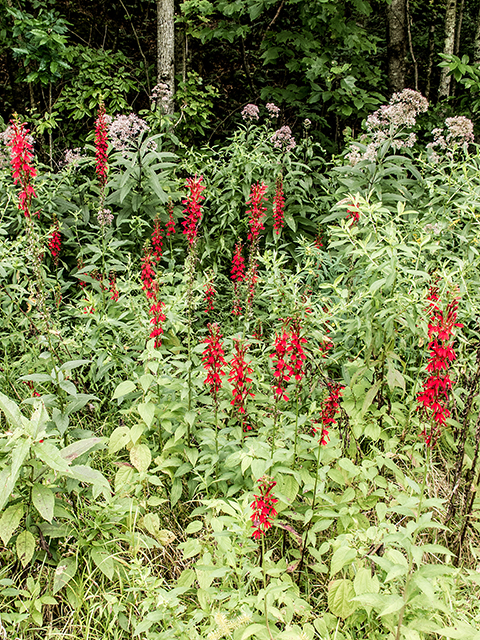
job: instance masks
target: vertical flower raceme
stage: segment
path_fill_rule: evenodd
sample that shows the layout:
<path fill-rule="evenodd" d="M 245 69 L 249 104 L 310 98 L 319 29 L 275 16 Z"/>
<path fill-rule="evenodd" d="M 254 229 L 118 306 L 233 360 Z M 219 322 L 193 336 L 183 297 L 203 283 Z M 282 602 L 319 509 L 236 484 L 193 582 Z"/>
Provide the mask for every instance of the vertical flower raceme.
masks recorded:
<path fill-rule="evenodd" d="M 168 203 L 167 208 L 169 217 L 167 222 L 166 225 L 166 236 L 169 237 L 175 234 L 175 222 L 173 214 L 173 202 L 170 200 Z"/>
<path fill-rule="evenodd" d="M 218 392 L 222 386 L 222 377 L 226 375 L 224 369 L 227 365 L 225 358 L 225 354 L 222 342 L 222 336 L 219 325 L 216 322 L 208 325 L 209 335 L 202 341 L 206 345 L 202 357 L 203 366 L 207 373 L 205 383 L 209 388 L 209 392 L 213 399 L 216 407 L 218 403 Z"/>
<path fill-rule="evenodd" d="M 230 365 L 230 372 L 229 381 L 233 386 L 233 398 L 231 403 L 242 416 L 246 414 L 246 404 L 248 397 L 254 398 L 254 394 L 251 390 L 252 379 L 248 376 L 254 371 L 246 362 L 245 357 L 248 345 L 238 339 L 234 339 L 234 346 L 235 352 Z"/>
<path fill-rule="evenodd" d="M 252 524 L 255 529 L 252 534 L 253 539 L 259 539 L 272 525 L 272 519 L 278 514 L 274 506 L 279 501 L 271 494 L 277 483 L 269 476 L 264 476 L 258 480 L 258 495 L 254 494 L 255 501 L 250 505 L 253 511 L 251 518 Z"/>
<path fill-rule="evenodd" d="M 163 252 L 163 233 L 161 227 L 161 221 L 159 216 L 157 215 L 154 221 L 154 229 L 152 234 L 151 241 L 154 257 L 158 264 L 161 260 Z"/>
<path fill-rule="evenodd" d="M 153 260 L 151 248 L 147 242 L 144 247 L 144 255 L 142 259 L 141 276 L 142 283 L 142 288 L 145 292 L 148 299 L 153 299 L 155 295 L 154 283 L 156 275 L 153 266 Z"/>
<path fill-rule="evenodd" d="M 205 292 L 205 313 L 210 313 L 214 311 L 214 300 L 216 292 L 212 278 L 205 283 L 204 294 Z"/>
<path fill-rule="evenodd" d="M 188 188 L 189 192 L 186 199 L 181 202 L 187 206 L 183 211 L 186 215 L 185 219 L 182 223 L 184 229 L 183 233 L 187 236 L 190 248 L 195 245 L 198 231 L 198 226 L 202 217 L 201 202 L 204 198 L 202 194 L 206 187 L 201 184 L 203 176 L 197 177 L 192 178 L 188 178 L 186 182 L 186 187 Z"/>
<path fill-rule="evenodd" d="M 264 230 L 263 222 L 266 208 L 262 203 L 268 199 L 265 196 L 268 186 L 262 182 L 251 186 L 251 191 L 249 199 L 247 201 L 247 206 L 249 203 L 252 207 L 245 212 L 250 215 L 249 222 L 250 231 L 248 235 L 248 239 L 251 243 L 253 249 L 258 241 L 260 230 Z"/>
<path fill-rule="evenodd" d="M 15 185 L 19 184 L 21 188 L 19 195 L 19 200 L 18 207 L 24 214 L 26 218 L 31 218 L 31 203 L 36 194 L 32 183 L 37 174 L 35 169 L 32 164 L 33 158 L 33 140 L 29 133 L 25 123 L 20 123 L 16 119 L 11 121 L 7 143 L 10 148 L 10 158 L 12 169 L 12 176 Z"/>
<path fill-rule="evenodd" d="M 150 314 L 151 316 L 150 323 L 153 327 L 149 337 L 155 339 L 154 347 L 157 348 L 161 346 L 161 337 L 163 334 L 163 326 L 162 326 L 166 319 L 166 317 L 163 311 L 164 305 L 161 301 L 157 299 L 157 288 L 155 285 L 154 290 L 155 299 L 150 308 Z"/>
<path fill-rule="evenodd" d="M 417 397 L 417 401 L 425 417 L 430 420 L 430 433 L 424 428 L 421 435 L 425 440 L 427 446 L 433 447 L 438 439 L 447 420 L 450 416 L 449 403 L 449 398 L 452 382 L 448 371 L 451 363 L 457 358 L 453 347 L 453 335 L 455 327 L 462 327 L 461 323 L 456 323 L 458 304 L 458 299 L 454 298 L 441 310 L 437 287 L 432 287 L 428 296 L 431 306 L 429 311 L 430 319 L 428 330 L 430 341 L 429 346 L 430 352 L 427 371 L 430 375 L 423 385 L 423 389 Z"/>
<path fill-rule="evenodd" d="M 107 160 L 108 138 L 107 132 L 108 128 L 108 124 L 105 110 L 105 106 L 102 101 L 99 107 L 98 114 L 95 125 L 95 139 L 96 161 L 96 172 L 100 187 L 101 193 L 101 201 L 103 202 L 104 191 L 107 179 L 107 173 L 108 167 Z"/>
<path fill-rule="evenodd" d="M 279 175 L 276 181 L 276 188 L 275 195 L 273 201 L 273 207 L 274 229 L 277 235 L 279 234 L 284 225 L 284 213 L 285 203 L 283 187 L 283 177 Z"/>
<path fill-rule="evenodd" d="M 242 305 L 240 293 L 240 287 L 245 277 L 245 261 L 242 252 L 242 241 L 236 243 L 234 255 L 232 261 L 231 275 L 234 285 L 234 295 L 232 312 L 236 317 L 242 314 Z"/>
<path fill-rule="evenodd" d="M 281 335 L 276 334 L 274 343 L 275 351 L 270 357 L 273 359 L 274 369 L 274 385 L 273 389 L 276 400 L 283 399 L 288 401 L 289 399 L 285 392 L 286 386 L 290 380 L 293 373 L 293 369 L 287 361 L 288 356 L 287 352 L 289 340 L 289 334 L 284 328 Z"/>
<path fill-rule="evenodd" d="M 48 245 L 51 255 L 56 266 L 58 265 L 58 259 L 61 249 L 61 236 L 60 232 L 58 219 L 55 219 L 51 233 L 50 239 Z"/>
<path fill-rule="evenodd" d="M 114 301 L 117 301 L 119 297 L 119 293 L 117 288 L 116 279 L 116 275 L 115 271 L 111 271 L 109 275 L 109 285 L 110 299 Z"/>
<path fill-rule="evenodd" d="M 292 374 L 297 382 L 300 383 L 305 373 L 304 368 L 304 363 L 306 359 L 306 355 L 302 345 L 306 344 L 307 342 L 306 338 L 300 336 L 301 327 L 298 320 L 293 322 L 289 338 L 289 344 L 287 348 L 290 358 L 290 363 L 292 370 Z"/>
<path fill-rule="evenodd" d="M 316 424 L 321 424 L 322 429 L 320 443 L 323 447 L 327 444 L 329 437 L 329 430 L 336 422 L 335 415 L 339 412 L 340 400 L 343 388 L 341 385 L 334 383 L 327 383 L 328 395 L 326 399 L 322 402 L 320 419 L 315 421 Z M 319 429 L 314 426 L 313 430 L 315 434 Z"/>

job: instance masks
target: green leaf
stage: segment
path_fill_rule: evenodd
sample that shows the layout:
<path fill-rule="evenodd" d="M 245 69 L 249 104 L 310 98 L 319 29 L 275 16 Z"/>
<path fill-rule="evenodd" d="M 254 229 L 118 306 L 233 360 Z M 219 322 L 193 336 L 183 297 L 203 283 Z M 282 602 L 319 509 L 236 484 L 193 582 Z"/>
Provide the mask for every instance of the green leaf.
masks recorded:
<path fill-rule="evenodd" d="M 331 570 L 330 575 L 332 577 L 342 569 L 346 565 L 353 561 L 357 557 L 357 550 L 346 546 L 342 546 L 334 552 L 331 561 Z"/>
<path fill-rule="evenodd" d="M 368 593 L 378 593 L 380 585 L 378 580 L 375 575 L 373 578 L 371 575 L 371 570 L 364 567 L 360 567 L 357 571 L 354 581 L 354 588 L 356 596 Z"/>
<path fill-rule="evenodd" d="M 51 523 L 53 518 L 55 500 L 54 495 L 51 489 L 44 485 L 39 483 L 34 483 L 32 490 L 32 499 L 35 507 L 44 519 Z"/>
<path fill-rule="evenodd" d="M 331 582 L 328 591 L 328 605 L 332 614 L 343 619 L 345 619 L 355 612 L 357 604 L 351 600 L 355 595 L 354 586 L 351 580 L 345 579 L 339 579 Z"/>
<path fill-rule="evenodd" d="M 150 465 L 152 459 L 150 450 L 148 446 L 144 444 L 138 444 L 133 447 L 130 451 L 130 460 L 133 466 L 141 473 L 143 473 L 147 471 Z"/>
<path fill-rule="evenodd" d="M 53 595 L 60 591 L 75 575 L 77 570 L 77 561 L 76 556 L 70 556 L 61 559 L 55 571 L 53 586 Z"/>
<path fill-rule="evenodd" d="M 110 437 L 109 444 L 109 453 L 112 454 L 117 452 L 127 445 L 130 441 L 130 429 L 125 426 L 121 427 L 117 427 L 112 433 Z"/>
<path fill-rule="evenodd" d="M 17 528 L 23 515 L 24 511 L 23 502 L 19 502 L 7 508 L 3 513 L 0 519 L 0 536 L 5 546 L 6 546 L 16 528 Z"/>
<path fill-rule="evenodd" d="M 115 390 L 112 400 L 118 399 L 136 390 L 136 384 L 132 381 L 128 380 L 119 384 Z"/>
<path fill-rule="evenodd" d="M 365 397 L 361 412 L 362 418 L 367 411 L 377 395 L 381 385 L 381 381 L 377 381 L 368 391 Z"/>
<path fill-rule="evenodd" d="M 107 550 L 95 547 L 91 550 L 90 554 L 95 564 L 104 574 L 108 578 L 112 581 L 114 574 L 114 561 L 112 557 Z"/>
<path fill-rule="evenodd" d="M 93 447 L 102 442 L 102 439 L 97 437 L 93 437 L 77 441 L 59 451 L 62 458 L 69 462 L 82 455 L 88 451 Z"/>
<path fill-rule="evenodd" d="M 171 494 L 170 497 L 171 503 L 171 507 L 173 508 L 181 497 L 183 488 L 181 478 L 175 478 L 172 484 Z"/>
<path fill-rule="evenodd" d="M 104 492 L 110 493 L 110 486 L 107 480 L 101 472 L 86 465 L 73 465 L 68 470 L 68 474 L 69 476 L 82 482 L 86 482 L 97 486 Z"/>
<path fill-rule="evenodd" d="M 25 530 L 18 535 L 16 542 L 16 547 L 17 555 L 21 563 L 24 568 L 28 565 L 32 558 L 35 550 L 35 539 L 31 532 Z"/>
<path fill-rule="evenodd" d="M 196 578 L 196 572 L 192 569 L 184 569 L 181 574 L 177 581 L 177 587 L 184 588 L 190 588 L 193 584 Z"/>
<path fill-rule="evenodd" d="M 11 400 L 6 396 L 0 392 L 0 408 L 4 414 L 9 425 L 14 428 L 20 428 L 22 425 L 22 415 L 16 403 Z"/>
<path fill-rule="evenodd" d="M 59 450 L 53 445 L 46 443 L 37 443 L 32 447 L 37 457 L 43 461 L 50 469 L 64 473 L 68 472 L 69 464 L 62 457 Z"/>
<path fill-rule="evenodd" d="M 141 417 L 149 429 L 152 425 L 155 417 L 155 406 L 151 401 L 146 403 L 142 403 L 137 406 L 137 409 Z"/>

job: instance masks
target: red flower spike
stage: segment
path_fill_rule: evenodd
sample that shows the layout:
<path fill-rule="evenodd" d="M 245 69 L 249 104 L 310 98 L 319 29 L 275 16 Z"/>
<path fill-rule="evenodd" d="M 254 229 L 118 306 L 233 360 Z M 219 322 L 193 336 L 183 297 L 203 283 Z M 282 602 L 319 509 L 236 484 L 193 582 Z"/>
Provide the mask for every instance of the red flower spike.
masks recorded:
<path fill-rule="evenodd" d="M 327 387 L 329 393 L 326 399 L 322 402 L 320 419 L 314 421 L 314 424 L 321 424 L 322 426 L 320 445 L 325 446 L 329 439 L 329 430 L 336 422 L 335 415 L 339 412 L 340 400 L 342 393 L 343 386 L 333 383 L 327 383 Z M 318 431 L 317 427 L 313 426 L 313 434 Z"/>
<path fill-rule="evenodd" d="M 234 255 L 232 260 L 231 279 L 237 284 L 243 281 L 245 277 L 245 261 L 242 254 L 242 242 L 238 241 L 235 246 L 235 250 Z"/>
<path fill-rule="evenodd" d="M 255 499 L 251 505 L 253 512 L 251 516 L 252 525 L 255 529 L 252 534 L 253 539 L 259 539 L 272 525 L 272 519 L 278 514 L 274 506 L 279 501 L 272 496 L 272 491 L 276 485 L 275 481 L 267 476 L 264 476 L 258 480 L 258 495 L 254 494 Z"/>
<path fill-rule="evenodd" d="M 153 325 L 153 329 L 151 332 L 149 337 L 155 339 L 154 347 L 157 348 L 161 346 L 162 342 L 161 337 L 163 334 L 163 329 L 162 325 L 166 318 L 165 314 L 163 312 L 164 304 L 159 300 L 153 303 L 150 308 L 150 312 L 151 318 L 149 323 Z"/>
<path fill-rule="evenodd" d="M 281 335 L 276 334 L 274 346 L 275 346 L 275 353 L 270 356 L 274 362 L 274 380 L 275 378 L 273 389 L 276 399 L 288 401 L 289 399 L 285 392 L 286 385 L 290 380 L 293 373 L 293 368 L 286 362 L 288 345 L 290 336 L 284 329 Z"/>
<path fill-rule="evenodd" d="M 216 290 L 212 281 L 210 281 L 205 284 L 205 303 L 206 307 L 205 309 L 205 313 L 209 313 L 214 311 L 214 299 L 216 292 Z"/>
<path fill-rule="evenodd" d="M 281 232 L 280 231 L 284 226 L 284 213 L 285 203 L 283 187 L 283 179 L 281 175 L 278 175 L 276 182 L 276 188 L 275 195 L 273 201 L 273 213 L 274 223 L 273 227 L 277 235 Z"/>
<path fill-rule="evenodd" d="M 222 341 L 222 336 L 218 323 L 209 324 L 208 325 L 209 336 L 202 341 L 206 346 L 202 356 L 203 366 L 207 373 L 205 383 L 209 388 L 209 392 L 212 396 L 216 404 L 218 392 L 222 386 L 222 376 L 226 375 L 223 367 L 227 367 L 227 363 L 224 358 L 225 354 Z"/>
<path fill-rule="evenodd" d="M 154 256 L 157 263 L 159 263 L 161 260 L 163 252 L 163 234 L 161 228 L 161 221 L 159 217 L 160 216 L 156 216 L 154 222 L 154 229 L 151 238 L 152 247 Z"/>
<path fill-rule="evenodd" d="M 152 250 L 147 244 L 144 248 L 144 256 L 142 259 L 141 275 L 141 279 L 143 284 L 142 288 L 145 292 L 148 299 L 151 299 L 155 297 L 154 282 L 156 275 L 153 267 L 153 263 Z"/>
<path fill-rule="evenodd" d="M 242 343 L 239 339 L 235 339 L 234 342 L 235 353 L 230 364 L 230 373 L 229 382 L 233 384 L 233 398 L 231 403 L 237 410 L 239 414 L 246 415 L 246 402 L 249 397 L 256 397 L 251 390 L 251 385 L 252 379 L 248 376 L 254 371 L 245 360 L 245 355 L 249 345 Z"/>
<path fill-rule="evenodd" d="M 166 236 L 168 237 L 175 234 L 175 221 L 173 215 L 173 202 L 169 201 L 167 208 L 169 214 L 169 218 L 166 224 Z"/>
<path fill-rule="evenodd" d="M 426 446 L 433 447 L 436 443 L 447 420 L 451 414 L 449 408 L 449 393 L 453 384 L 449 374 L 450 364 L 457 358 L 451 342 L 455 327 L 462 327 L 461 323 L 456 323 L 458 304 L 458 299 L 451 300 L 443 310 L 440 310 L 439 287 L 431 287 L 427 298 L 430 302 L 428 332 L 431 339 L 429 344 L 430 354 L 426 369 L 430 375 L 423 385 L 423 390 L 417 395 L 417 402 L 423 414 L 431 421 L 430 431 L 428 434 L 425 427 L 420 435 L 425 439 Z"/>
<path fill-rule="evenodd" d="M 300 326 L 297 320 L 293 324 L 289 339 L 289 343 L 287 350 L 290 356 L 290 363 L 294 377 L 297 382 L 301 381 L 304 375 L 304 362 L 306 359 L 306 355 L 302 345 L 307 343 L 306 338 L 300 337 Z"/>
<path fill-rule="evenodd" d="M 10 135 L 7 140 L 7 144 L 11 147 L 10 154 L 10 158 L 12 169 L 12 176 L 15 185 L 20 184 L 21 188 L 19 195 L 18 207 L 24 214 L 26 218 L 31 218 L 31 206 L 32 198 L 36 198 L 36 193 L 32 185 L 33 179 L 37 176 L 36 169 L 32 166 L 33 156 L 33 147 L 30 141 L 29 131 L 26 127 L 26 123 L 20 123 L 16 120 L 10 121 Z"/>
<path fill-rule="evenodd" d="M 205 198 L 200 194 L 205 190 L 205 186 L 201 184 L 204 176 L 196 177 L 192 178 L 188 178 L 185 185 L 189 190 L 187 198 L 181 202 L 187 206 L 183 211 L 186 215 L 185 220 L 181 221 L 184 229 L 183 233 L 187 236 L 190 247 L 195 244 L 197 236 L 199 224 L 202 216 L 201 206 L 200 202 Z"/>
<path fill-rule="evenodd" d="M 114 301 L 117 301 L 119 297 L 119 294 L 116 283 L 116 273 L 112 270 L 109 275 L 109 281 L 110 285 L 109 289 L 110 295 L 110 299 Z"/>
<path fill-rule="evenodd" d="M 246 205 L 250 204 L 251 208 L 246 213 L 250 215 L 249 223 L 250 231 L 248 235 L 248 240 L 253 244 L 255 243 L 259 236 L 260 231 L 264 229 L 263 223 L 265 211 L 268 210 L 263 206 L 263 202 L 267 200 L 265 196 L 268 187 L 263 182 L 260 184 L 252 185 L 251 188 L 250 198 L 248 199 Z"/>
<path fill-rule="evenodd" d="M 58 220 L 55 220 L 50 239 L 48 245 L 50 252 L 56 266 L 58 266 L 58 257 L 60 253 L 61 249 L 61 237 Z"/>
<path fill-rule="evenodd" d="M 105 106 L 102 101 L 99 106 L 97 118 L 95 124 L 95 139 L 96 161 L 96 172 L 102 193 L 103 193 L 107 180 L 107 172 L 108 168 L 107 159 L 108 142 L 107 129 L 107 121 L 106 117 Z"/>

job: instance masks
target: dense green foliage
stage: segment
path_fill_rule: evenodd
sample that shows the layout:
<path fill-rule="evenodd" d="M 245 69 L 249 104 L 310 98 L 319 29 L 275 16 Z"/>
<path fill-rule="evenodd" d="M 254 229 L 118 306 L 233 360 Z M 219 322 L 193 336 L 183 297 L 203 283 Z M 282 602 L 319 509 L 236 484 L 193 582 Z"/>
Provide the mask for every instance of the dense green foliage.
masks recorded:
<path fill-rule="evenodd" d="M 312 138 L 308 124 L 292 149 L 272 144 L 276 120 L 247 118 L 222 145 L 193 151 L 183 145 L 157 110 L 143 114 L 153 129 L 128 136 L 121 147 L 110 124 L 106 183 L 98 168 L 100 117 L 94 146 L 88 144 L 57 173 L 37 162 L 30 216 L 17 210 L 21 181 L 14 185 L 7 154 L 1 171 L 0 203 L 0 345 L 0 635 L 28 640 L 69 635 L 97 639 L 221 639 L 420 640 L 446 638 L 478 639 L 480 623 L 478 562 L 479 402 L 479 289 L 478 212 L 480 160 L 465 119 L 449 120 L 435 138 L 419 130 L 432 144 L 417 143 L 411 136 L 416 117 L 426 107 L 417 94 L 407 94 L 367 123 L 366 135 L 332 160 Z M 443 350 L 433 359 L 452 383 L 441 406 L 444 423 L 435 420 L 431 402 L 421 410 L 419 395 L 436 373 L 430 366 L 435 339 Z M 242 240 L 247 273 L 242 281 L 231 281 L 232 256 Z M 223 345 L 224 364 L 217 343 L 219 385 L 209 382 L 214 333 Z M 251 507 L 258 500 L 269 506 L 264 532 Z M 201 218 L 186 237 L 180 224 L 200 209 Z M 285 198 L 284 227 L 276 221 L 280 184 Z M 252 230 L 255 207 L 267 206 L 263 223 Z M 266 201 L 254 197 L 267 184 Z M 177 233 L 166 235 L 173 216 Z M 156 233 L 163 229 L 162 256 Z M 261 494 L 261 478 L 272 490 Z"/>

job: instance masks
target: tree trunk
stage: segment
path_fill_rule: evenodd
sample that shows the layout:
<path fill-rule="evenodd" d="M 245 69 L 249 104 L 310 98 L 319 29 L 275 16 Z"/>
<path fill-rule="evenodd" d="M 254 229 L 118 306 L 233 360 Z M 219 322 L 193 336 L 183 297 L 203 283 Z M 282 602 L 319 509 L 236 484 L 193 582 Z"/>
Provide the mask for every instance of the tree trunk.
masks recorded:
<path fill-rule="evenodd" d="M 174 64 L 175 47 L 174 28 L 174 0 L 157 0 L 157 83 L 162 83 L 168 86 L 171 93 L 171 97 L 167 105 L 165 110 L 168 115 L 173 115 L 174 111 L 174 103 L 173 98 L 174 88 L 174 73 L 175 69 Z"/>
<path fill-rule="evenodd" d="M 393 0 L 388 8 L 388 76 L 390 93 L 402 91 L 405 87 L 405 68 L 406 46 L 406 0 Z"/>
<path fill-rule="evenodd" d="M 430 100 L 431 83 L 433 66 L 433 62 L 435 50 L 435 26 L 434 19 L 433 17 L 429 28 L 428 49 L 429 54 L 428 57 L 427 75 L 426 82 L 425 97 Z"/>
<path fill-rule="evenodd" d="M 458 57 L 460 50 L 460 44 L 462 24 L 463 20 L 464 8 L 465 0 L 461 0 L 458 15 L 458 22 L 456 31 L 456 35 L 454 52 Z"/>
<path fill-rule="evenodd" d="M 480 7 L 479 10 L 477 17 L 476 26 L 476 30 L 474 42 L 474 63 L 476 64 L 480 64 Z"/>
<path fill-rule="evenodd" d="M 447 0 L 447 5 L 445 19 L 445 37 L 443 54 L 447 55 L 452 55 L 454 51 L 456 24 L 456 0 Z M 450 92 L 451 78 L 448 67 L 442 67 L 438 97 L 440 99 L 448 97 Z"/>

